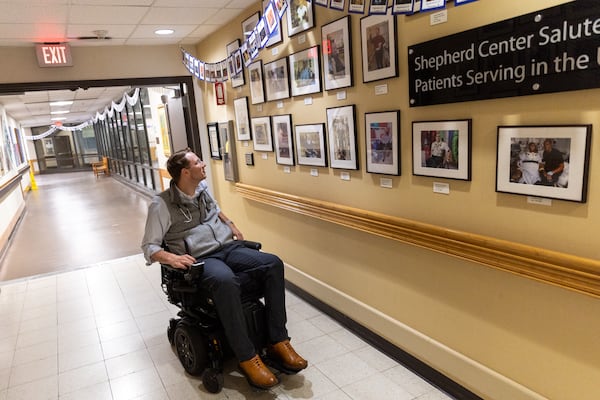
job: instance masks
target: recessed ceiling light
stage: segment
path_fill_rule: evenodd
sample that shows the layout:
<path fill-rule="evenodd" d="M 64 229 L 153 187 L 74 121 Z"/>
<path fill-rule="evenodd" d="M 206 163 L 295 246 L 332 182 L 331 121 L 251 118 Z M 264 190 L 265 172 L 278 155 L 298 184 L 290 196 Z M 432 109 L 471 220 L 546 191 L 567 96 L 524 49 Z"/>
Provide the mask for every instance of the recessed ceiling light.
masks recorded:
<path fill-rule="evenodd" d="M 49 114 L 66 114 L 70 112 L 71 111 L 66 110 L 62 110 L 60 111 L 53 111 Z"/>
<path fill-rule="evenodd" d="M 57 101 L 49 103 L 50 106 L 64 106 L 73 104 L 73 101 Z"/>
<path fill-rule="evenodd" d="M 159 29 L 154 32 L 154 33 L 158 35 L 170 35 L 174 33 L 174 30 L 172 29 Z"/>

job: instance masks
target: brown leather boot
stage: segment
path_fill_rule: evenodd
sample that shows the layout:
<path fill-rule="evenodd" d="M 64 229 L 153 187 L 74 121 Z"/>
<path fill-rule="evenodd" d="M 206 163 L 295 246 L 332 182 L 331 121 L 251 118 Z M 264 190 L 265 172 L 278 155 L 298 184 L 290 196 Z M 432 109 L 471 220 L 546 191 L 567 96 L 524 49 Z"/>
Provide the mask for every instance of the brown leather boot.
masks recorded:
<path fill-rule="evenodd" d="M 308 362 L 296 353 L 289 340 L 284 340 L 284 341 L 268 346 L 267 351 L 268 356 L 280 363 L 285 370 L 282 372 L 296 373 L 308 366 Z"/>
<path fill-rule="evenodd" d="M 253 358 L 239 363 L 239 365 L 243 373 L 246 377 L 250 385 L 262 389 L 268 389 L 279 383 L 278 379 L 266 366 L 257 354 Z"/>

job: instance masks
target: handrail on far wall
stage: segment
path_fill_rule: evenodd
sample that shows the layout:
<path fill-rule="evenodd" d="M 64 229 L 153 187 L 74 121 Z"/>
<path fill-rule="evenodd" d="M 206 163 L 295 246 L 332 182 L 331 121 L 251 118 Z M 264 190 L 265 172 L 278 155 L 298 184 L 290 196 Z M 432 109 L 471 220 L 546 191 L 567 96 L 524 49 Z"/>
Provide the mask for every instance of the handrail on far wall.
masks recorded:
<path fill-rule="evenodd" d="M 600 261 L 525 245 L 476 234 L 454 230 L 401 218 L 327 202 L 270 190 L 237 182 L 236 189 L 244 198 L 286 210 L 355 229 L 397 241 L 414 245 L 448 255 L 512 273 L 532 279 L 596 297 L 600 297 Z"/>

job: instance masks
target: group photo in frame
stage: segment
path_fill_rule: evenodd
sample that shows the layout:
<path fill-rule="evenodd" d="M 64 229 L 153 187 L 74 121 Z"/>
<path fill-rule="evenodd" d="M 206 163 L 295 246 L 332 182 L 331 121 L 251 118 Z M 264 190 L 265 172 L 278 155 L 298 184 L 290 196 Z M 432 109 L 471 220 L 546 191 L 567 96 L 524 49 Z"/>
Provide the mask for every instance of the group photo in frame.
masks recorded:
<path fill-rule="evenodd" d="M 300 165 L 327 167 L 327 159 L 325 137 L 325 125 L 322 123 L 318 123 L 314 124 L 303 124 L 295 126 L 295 139 L 297 155 L 297 163 Z"/>
<path fill-rule="evenodd" d="M 358 170 L 357 137 L 355 118 L 355 105 L 349 105 L 345 106 L 329 108 L 326 109 L 330 165 L 332 168 L 353 170 Z"/>
<path fill-rule="evenodd" d="M 287 57 L 283 57 L 283 58 L 264 64 L 263 69 L 263 75 L 265 83 L 265 92 L 267 101 L 271 101 L 289 98 L 290 96 L 290 92 L 288 72 L 288 62 Z"/>
<path fill-rule="evenodd" d="M 259 104 L 265 102 L 265 96 L 263 78 L 263 65 L 261 60 L 257 60 L 250 64 L 247 69 L 249 77 L 251 104 Z"/>
<path fill-rule="evenodd" d="M 400 111 L 396 110 L 392 111 L 365 113 L 365 127 L 366 169 L 368 173 L 373 173 L 389 175 L 400 175 L 400 143 L 399 139 L 400 123 Z"/>
<path fill-rule="evenodd" d="M 396 47 L 397 28 L 396 25 L 396 16 L 391 14 L 387 15 L 371 15 L 362 17 L 360 21 L 361 33 L 361 47 L 363 78 L 364 83 L 398 76 L 398 65 Z"/>
<path fill-rule="evenodd" d="M 381 15 L 387 13 L 387 6 L 388 0 L 370 0 L 369 3 L 369 14 L 373 15 L 377 15 L 377 14 Z"/>
<path fill-rule="evenodd" d="M 238 182 L 238 173 L 236 153 L 236 147 L 233 138 L 233 121 L 230 121 L 218 123 L 218 131 L 220 136 L 221 152 L 223 161 L 224 175 L 225 180 L 233 182 Z"/>
<path fill-rule="evenodd" d="M 463 119 L 461 120 L 429 121 L 416 121 L 412 123 L 412 141 L 413 175 L 471 181 L 471 133 L 472 119 Z"/>
<path fill-rule="evenodd" d="M 307 49 L 288 55 L 289 62 L 289 66 L 291 77 L 291 96 L 297 96 L 311 94 L 321 92 L 321 84 L 319 54 L 319 46 L 317 45 Z"/>
<path fill-rule="evenodd" d="M 271 121 L 269 115 L 264 117 L 253 117 L 251 120 L 253 134 L 254 150 L 266 152 L 273 151 L 273 146 L 271 128 Z"/>
<path fill-rule="evenodd" d="M 323 73 L 325 90 L 331 90 L 353 86 L 351 33 L 350 26 L 350 17 L 346 16 L 324 25 L 321 28 L 322 47 L 323 57 Z"/>
<path fill-rule="evenodd" d="M 496 181 L 496 191 L 501 192 L 585 203 L 587 196 L 587 185 L 589 170 L 590 145 L 592 125 L 572 125 L 508 126 L 498 126 Z"/>
<path fill-rule="evenodd" d="M 294 150 L 292 128 L 291 114 L 287 114 L 283 115 L 278 115 L 272 116 L 272 127 L 274 135 L 275 150 L 276 156 L 276 163 L 283 165 L 295 165 L 294 156 Z"/>
<path fill-rule="evenodd" d="M 247 96 L 234 99 L 234 111 L 236 120 L 236 124 L 237 140 L 244 141 L 251 140 L 252 138 L 249 116 L 248 100 Z"/>
<path fill-rule="evenodd" d="M 308 30 L 314 27 L 314 17 L 313 0 L 288 0 L 288 8 L 286 13 L 287 17 L 287 22 L 288 38 L 294 35 Z"/>
<path fill-rule="evenodd" d="M 222 159 L 221 153 L 219 133 L 218 130 L 218 123 L 207 123 L 207 130 L 208 136 L 211 155 L 211 159 Z"/>

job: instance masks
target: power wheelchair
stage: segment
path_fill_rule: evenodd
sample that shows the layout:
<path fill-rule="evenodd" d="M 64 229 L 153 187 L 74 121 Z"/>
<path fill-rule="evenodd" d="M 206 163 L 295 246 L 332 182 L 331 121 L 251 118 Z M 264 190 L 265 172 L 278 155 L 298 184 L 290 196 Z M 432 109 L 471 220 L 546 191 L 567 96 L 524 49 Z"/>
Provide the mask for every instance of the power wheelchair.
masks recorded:
<path fill-rule="evenodd" d="M 169 302 L 179 308 L 178 317 L 170 319 L 167 331 L 168 341 L 175 347 L 178 358 L 187 373 L 193 376 L 200 376 L 206 390 L 211 393 L 219 393 L 224 386 L 223 367 L 224 360 L 233 354 L 228 344 L 211 297 L 199 284 L 203 271 L 204 263 L 197 263 L 187 270 L 176 269 L 168 265 L 161 264 L 162 291 L 167 295 Z M 243 274 L 238 274 L 242 291 L 242 304 L 249 335 L 258 353 L 263 356 L 267 344 L 265 308 L 261 300 L 263 291 L 260 284 Z M 243 241 L 244 246 L 260 250 L 261 244 L 257 242 Z"/>

